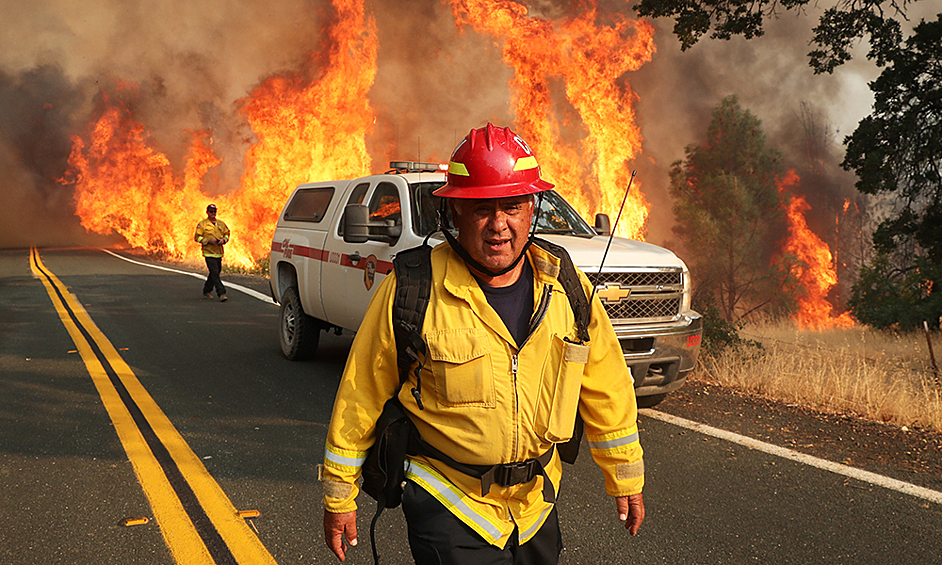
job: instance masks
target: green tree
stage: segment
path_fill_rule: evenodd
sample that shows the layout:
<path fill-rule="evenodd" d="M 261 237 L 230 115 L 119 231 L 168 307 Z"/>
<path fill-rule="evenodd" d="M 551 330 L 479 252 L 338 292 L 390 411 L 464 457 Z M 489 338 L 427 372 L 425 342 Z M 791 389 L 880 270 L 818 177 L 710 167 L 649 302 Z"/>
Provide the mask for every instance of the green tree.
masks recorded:
<path fill-rule="evenodd" d="M 874 233 L 873 242 L 879 257 L 863 271 L 852 292 L 852 312 L 861 321 L 882 327 L 893 323 L 886 312 L 895 312 L 901 326 L 921 325 L 922 319 L 937 327 L 942 313 L 942 17 L 940 13 L 936 21 L 920 23 L 905 44 L 888 57 L 886 67 L 871 87 L 875 97 L 874 112 L 861 121 L 854 133 L 845 140 L 847 151 L 843 166 L 858 176 L 857 189 L 862 193 L 889 197 L 892 209 Z"/>
<path fill-rule="evenodd" d="M 775 261 L 780 234 L 784 233 L 784 211 L 776 181 L 783 173 L 782 157 L 779 152 L 766 146 L 760 121 L 748 111 L 741 108 L 735 96 L 728 96 L 714 109 L 705 142 L 685 148 L 686 160 L 673 163 L 670 174 L 672 195 L 677 199 L 673 209 L 678 223 L 674 230 L 691 257 L 691 268 L 694 272 L 700 304 L 714 307 L 727 322 L 734 322 L 757 310 L 780 307 L 787 303 L 782 292 L 787 283 L 790 271 L 787 260 Z"/>
<path fill-rule="evenodd" d="M 938 328 L 942 311 L 942 293 L 935 289 L 942 275 L 942 268 L 923 257 L 917 258 L 912 266 L 901 268 L 895 267 L 887 254 L 881 254 L 861 269 L 860 277 L 853 287 L 848 305 L 855 318 L 867 324 L 880 329 L 894 327 L 905 329 L 921 328 L 924 320 L 932 327 Z"/>
<path fill-rule="evenodd" d="M 868 36 L 870 48 L 867 57 L 885 70 L 870 86 L 875 96 L 874 110 L 845 141 L 847 152 L 842 166 L 858 175 L 857 189 L 863 193 L 883 197 L 876 202 L 891 209 L 872 237 L 877 258 L 863 267 L 848 304 L 857 319 L 879 327 L 894 325 L 909 327 L 924 320 L 939 328 L 942 306 L 942 130 L 942 13 L 933 21 L 919 23 L 904 42 L 903 24 L 907 11 L 917 0 L 837 0 L 833 6 L 825 10 L 814 30 L 814 50 L 809 54 L 811 67 L 817 72 L 830 72 L 850 58 L 850 49 L 861 39 Z M 749 38 L 762 35 L 764 21 L 784 11 L 802 11 L 811 0 L 642 0 L 635 6 L 639 15 L 675 18 L 674 32 L 686 50 L 712 29 L 714 38 L 728 39 L 737 34 Z"/>
<path fill-rule="evenodd" d="M 825 10 L 814 30 L 813 44 L 816 48 L 809 53 L 810 65 L 817 73 L 831 72 L 838 66 L 851 59 L 850 51 L 861 37 L 869 36 L 870 50 L 867 56 L 881 66 L 887 57 L 902 41 L 901 20 L 905 20 L 906 8 L 917 0 L 838 0 L 835 5 Z M 802 11 L 810 4 L 815 5 L 811 0 L 640 0 L 634 9 L 642 16 L 675 18 L 674 32 L 685 50 L 697 43 L 701 37 L 712 29 L 711 38 L 728 39 L 738 34 L 750 39 L 764 34 L 764 23 L 767 18 L 773 18 L 783 11 Z"/>

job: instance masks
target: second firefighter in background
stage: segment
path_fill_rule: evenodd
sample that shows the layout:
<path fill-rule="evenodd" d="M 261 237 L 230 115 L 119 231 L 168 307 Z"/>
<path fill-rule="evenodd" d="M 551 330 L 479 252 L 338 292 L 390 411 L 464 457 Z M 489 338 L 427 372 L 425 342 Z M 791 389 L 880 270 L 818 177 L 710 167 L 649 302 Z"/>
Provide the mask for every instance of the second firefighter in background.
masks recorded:
<path fill-rule="evenodd" d="M 216 218 L 217 208 L 215 204 L 209 204 L 206 209 L 207 217 L 197 224 L 194 240 L 202 245 L 202 253 L 208 269 L 208 276 L 203 287 L 203 298 L 211 299 L 214 288 L 220 301 L 227 301 L 226 289 L 221 280 L 222 259 L 224 255 L 224 245 L 229 241 L 230 231 L 227 225 L 221 220 Z"/>

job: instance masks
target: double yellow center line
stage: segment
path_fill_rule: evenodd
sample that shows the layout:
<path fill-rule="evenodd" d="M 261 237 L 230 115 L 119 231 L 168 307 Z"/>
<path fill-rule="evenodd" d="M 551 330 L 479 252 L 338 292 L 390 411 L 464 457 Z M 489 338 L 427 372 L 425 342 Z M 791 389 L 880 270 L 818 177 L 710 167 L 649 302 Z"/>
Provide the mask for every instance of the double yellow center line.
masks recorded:
<path fill-rule="evenodd" d="M 72 339 L 94 383 L 151 506 L 155 518 L 176 563 L 180 565 L 228 564 L 237 565 L 276 565 L 275 561 L 221 489 L 148 393 L 108 339 L 96 326 L 82 306 L 61 281 L 43 265 L 36 247 L 30 249 L 30 264 L 33 275 L 41 280 L 62 322 Z"/>

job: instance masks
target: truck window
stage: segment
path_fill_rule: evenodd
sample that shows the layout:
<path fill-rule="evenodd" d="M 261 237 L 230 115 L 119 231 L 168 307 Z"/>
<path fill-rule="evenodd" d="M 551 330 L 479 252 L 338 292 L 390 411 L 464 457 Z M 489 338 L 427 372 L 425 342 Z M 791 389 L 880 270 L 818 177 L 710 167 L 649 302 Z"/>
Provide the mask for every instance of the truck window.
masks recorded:
<path fill-rule="evenodd" d="M 432 192 L 444 185 L 444 180 L 435 182 L 427 182 L 410 184 L 410 191 L 412 196 L 413 208 L 413 230 L 415 234 L 424 237 L 436 230 L 437 226 L 437 214 L 441 204 L 441 198 L 433 195 Z"/>
<path fill-rule="evenodd" d="M 536 224 L 536 233 L 553 233 L 590 236 L 595 235 L 595 231 L 584 220 L 554 189 L 543 193 L 542 202 L 538 197 L 536 201 L 540 203 L 539 214 L 534 214 Z"/>
<path fill-rule="evenodd" d="M 362 204 L 366 192 L 369 187 L 369 183 L 361 183 L 354 188 L 346 204 Z"/>
<path fill-rule="evenodd" d="M 367 182 L 358 185 L 352 190 L 350 196 L 344 206 L 345 207 L 351 204 L 362 204 L 365 195 L 370 184 Z M 343 234 L 343 221 L 344 217 L 342 212 L 338 228 L 338 233 L 341 237 Z"/>
<path fill-rule="evenodd" d="M 536 201 L 540 203 L 539 214 L 533 214 L 536 222 L 536 233 L 550 233 L 567 234 L 583 236 L 592 236 L 596 233 L 575 210 L 554 190 L 544 192 L 541 200 L 538 196 Z M 442 186 L 444 182 L 413 183 L 410 187 L 415 205 L 413 209 L 413 228 L 416 234 L 423 237 L 436 230 L 437 213 L 441 205 L 441 198 L 433 195 L 433 191 Z M 446 206 L 446 215 L 450 211 Z"/>
<path fill-rule="evenodd" d="M 286 208 L 285 213 L 285 220 L 298 221 L 317 222 L 321 221 L 334 193 L 334 187 L 318 187 L 320 188 L 302 189 L 298 190 Z"/>
<path fill-rule="evenodd" d="M 370 221 L 392 221 L 394 225 L 402 225 L 401 212 L 401 206 L 398 188 L 394 184 L 385 182 L 379 184 L 375 190 L 370 201 L 369 207 L 370 215 Z"/>

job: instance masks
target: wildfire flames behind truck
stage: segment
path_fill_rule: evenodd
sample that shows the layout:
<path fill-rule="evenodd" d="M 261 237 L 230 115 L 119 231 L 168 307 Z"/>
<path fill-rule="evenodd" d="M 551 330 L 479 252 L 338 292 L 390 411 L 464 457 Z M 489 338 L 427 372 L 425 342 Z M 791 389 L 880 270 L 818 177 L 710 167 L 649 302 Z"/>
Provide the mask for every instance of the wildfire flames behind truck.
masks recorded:
<path fill-rule="evenodd" d="M 170 260 L 198 261 L 199 249 L 192 241 L 192 230 L 208 202 L 214 201 L 235 235 L 227 250 L 227 263 L 248 268 L 267 255 L 279 210 L 295 186 L 304 182 L 364 176 L 374 171 L 367 144 L 377 118 L 368 98 L 377 72 L 378 39 L 376 22 L 361 0 L 332 0 L 334 12 L 322 52 L 310 54 L 298 69 L 266 78 L 234 104 L 254 137 L 245 152 L 239 187 L 228 190 L 211 190 L 209 183 L 221 161 L 215 150 L 212 130 L 189 131 L 190 145 L 183 164 L 171 163 L 133 111 L 136 85 L 119 83 L 99 94 L 96 115 L 83 135 L 75 135 L 65 181 L 75 186 L 76 211 L 88 232 L 121 234 L 130 245 Z M 524 5 L 504 0 L 450 0 L 458 29 L 469 28 L 496 41 L 506 65 L 514 71 L 510 85 L 513 125 L 540 156 L 543 173 L 586 219 L 599 212 L 616 217 L 630 177 L 629 164 L 642 154 L 642 138 L 633 109 L 638 98 L 624 77 L 651 60 L 655 50 L 652 25 L 615 13 L 601 14 L 596 2 L 583 2 L 581 11 L 553 21 L 531 16 Z M 618 224 L 617 235 L 644 240 L 649 205 L 637 180 Z M 828 289 L 819 290 L 820 276 L 799 277 L 807 284 L 809 301 L 822 300 Z M 829 308 L 814 316 L 830 317 Z"/>

